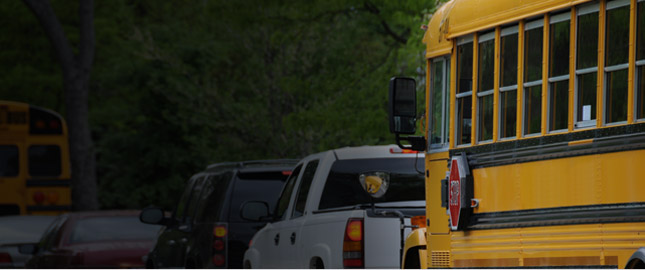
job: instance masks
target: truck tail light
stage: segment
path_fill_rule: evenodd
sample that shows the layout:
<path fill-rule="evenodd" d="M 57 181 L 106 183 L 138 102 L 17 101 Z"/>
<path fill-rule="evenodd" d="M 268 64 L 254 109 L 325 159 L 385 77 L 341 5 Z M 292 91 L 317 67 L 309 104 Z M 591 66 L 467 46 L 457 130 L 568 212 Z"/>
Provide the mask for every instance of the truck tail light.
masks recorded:
<path fill-rule="evenodd" d="M 12 263 L 12 259 L 9 253 L 0 253 L 0 263 Z"/>
<path fill-rule="evenodd" d="M 220 268 L 227 268 L 228 234 L 228 228 L 227 223 L 216 223 L 213 229 L 212 258 L 212 262 L 215 267 Z"/>
<path fill-rule="evenodd" d="M 343 246 L 343 264 L 344 268 L 364 268 L 364 239 L 363 218 L 352 218 L 348 220 L 346 227 Z"/>

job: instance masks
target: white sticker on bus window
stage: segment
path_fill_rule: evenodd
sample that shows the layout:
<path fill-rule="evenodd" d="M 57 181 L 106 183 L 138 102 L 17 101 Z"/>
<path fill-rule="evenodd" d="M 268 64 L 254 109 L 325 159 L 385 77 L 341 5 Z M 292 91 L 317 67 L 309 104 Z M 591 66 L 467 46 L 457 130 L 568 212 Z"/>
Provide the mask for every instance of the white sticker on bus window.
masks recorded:
<path fill-rule="evenodd" d="M 583 113 L 582 117 L 583 119 L 581 120 L 586 121 L 591 120 L 591 105 L 584 105 L 582 109 Z"/>

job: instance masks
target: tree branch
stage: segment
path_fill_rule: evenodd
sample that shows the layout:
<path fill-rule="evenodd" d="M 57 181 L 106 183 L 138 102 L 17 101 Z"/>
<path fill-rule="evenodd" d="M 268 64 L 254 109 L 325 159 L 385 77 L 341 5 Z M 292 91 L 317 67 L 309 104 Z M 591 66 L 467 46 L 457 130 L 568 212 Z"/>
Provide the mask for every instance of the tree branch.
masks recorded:
<path fill-rule="evenodd" d="M 75 66 L 74 55 L 68 40 L 60 23 L 56 16 L 52 7 L 48 0 L 23 0 L 23 1 L 35 15 L 53 46 L 63 69 L 64 75 L 65 77 L 72 76 L 74 67 Z"/>
<path fill-rule="evenodd" d="M 403 37 L 406 36 L 408 32 L 402 34 L 398 34 L 394 32 L 388 24 L 382 19 L 380 15 L 380 11 L 377 6 L 373 4 L 368 1 L 365 1 L 364 4 L 366 10 L 373 14 L 374 14 L 381 19 L 381 24 L 388 35 L 389 35 L 393 38 L 398 42 L 403 44 L 407 44 L 407 37 Z"/>
<path fill-rule="evenodd" d="M 95 50 L 95 42 L 94 17 L 94 0 L 81 0 L 79 3 L 80 31 L 79 66 L 82 73 L 89 73 L 91 69 L 93 62 Z M 28 1 L 32 0 L 25 0 Z"/>

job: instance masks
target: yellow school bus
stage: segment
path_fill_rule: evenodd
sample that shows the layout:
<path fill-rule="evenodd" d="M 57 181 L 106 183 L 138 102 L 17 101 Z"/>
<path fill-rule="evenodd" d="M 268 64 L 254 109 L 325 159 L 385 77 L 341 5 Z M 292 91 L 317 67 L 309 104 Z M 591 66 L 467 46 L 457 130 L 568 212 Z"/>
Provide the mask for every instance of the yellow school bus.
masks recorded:
<path fill-rule="evenodd" d="M 64 120 L 60 115 L 53 111 L 24 103 L 0 100 L 0 215 L 14 215 L 35 214 L 54 215 L 71 210 L 70 167 L 67 126 Z"/>
<path fill-rule="evenodd" d="M 645 115 L 645 0 L 490 0 L 453 0 L 442 5 L 431 18 L 424 37 L 427 66 L 425 91 L 427 120 L 425 138 L 399 135 L 415 133 L 415 80 L 395 77 L 390 82 L 390 128 L 400 141 L 410 141 L 413 148 L 426 150 L 426 179 L 427 227 L 416 231 L 407 240 L 403 267 L 439 268 L 566 267 L 620 268 L 645 267 Z"/>

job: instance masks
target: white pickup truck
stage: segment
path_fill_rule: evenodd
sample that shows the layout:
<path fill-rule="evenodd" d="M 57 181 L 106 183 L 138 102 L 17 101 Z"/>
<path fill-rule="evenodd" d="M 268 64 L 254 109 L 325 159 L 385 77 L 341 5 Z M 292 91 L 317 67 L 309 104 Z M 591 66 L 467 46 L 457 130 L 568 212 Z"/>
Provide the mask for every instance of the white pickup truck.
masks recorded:
<path fill-rule="evenodd" d="M 268 224 L 256 233 L 244 255 L 244 268 L 401 268 L 402 240 L 411 232 L 410 228 L 421 225 L 411 225 L 411 216 L 425 224 L 425 214 L 424 157 L 421 153 L 409 153 L 393 146 L 368 146 L 336 149 L 308 156 L 299 162 L 285 185 L 275 211 L 270 214 L 266 203 L 255 201 L 246 202 L 242 207 L 241 216 L 246 219 L 271 220 Z"/>

